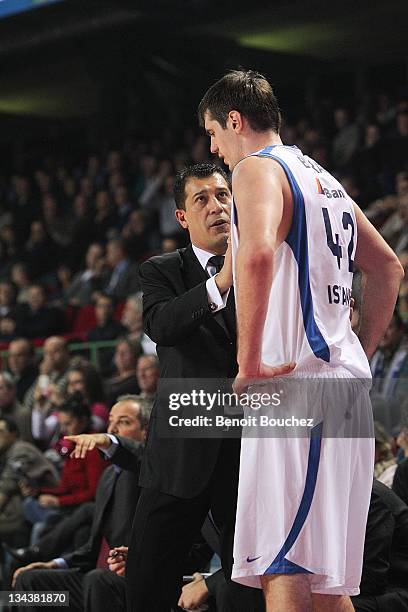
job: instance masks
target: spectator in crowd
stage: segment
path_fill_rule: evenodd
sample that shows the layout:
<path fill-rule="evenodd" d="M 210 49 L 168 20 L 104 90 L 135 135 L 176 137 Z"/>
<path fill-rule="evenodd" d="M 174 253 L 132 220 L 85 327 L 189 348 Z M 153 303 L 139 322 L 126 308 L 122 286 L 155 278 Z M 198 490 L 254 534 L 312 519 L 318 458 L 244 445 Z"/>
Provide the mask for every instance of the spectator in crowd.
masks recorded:
<path fill-rule="evenodd" d="M 145 191 L 141 200 L 141 204 L 145 210 L 149 212 L 151 217 L 154 212 L 158 215 L 159 223 L 159 232 L 162 237 L 167 237 L 180 233 L 181 229 L 175 216 L 175 204 L 173 191 L 174 183 L 174 177 L 172 163 L 168 160 L 164 160 L 160 165 L 158 173 L 155 178 L 151 183 L 149 189 Z"/>
<path fill-rule="evenodd" d="M 31 412 L 18 401 L 16 385 L 14 380 L 10 373 L 4 371 L 0 373 L 0 417 L 7 416 L 13 419 L 17 426 L 22 440 L 28 442 L 33 442 L 33 439 L 31 431 Z"/>
<path fill-rule="evenodd" d="M 363 145 L 360 150 L 356 152 L 354 159 L 353 165 L 356 169 L 359 181 L 363 186 L 363 192 L 359 204 L 364 206 L 380 197 L 382 193 L 381 177 L 384 165 L 384 144 L 382 140 L 380 128 L 378 124 L 371 122 L 365 126 L 364 141 Z"/>
<path fill-rule="evenodd" d="M 135 342 L 140 342 L 144 354 L 156 354 L 155 344 L 150 339 L 143 331 L 143 310 L 142 293 L 141 292 L 129 297 L 126 301 L 122 315 L 121 321 L 126 329 L 126 334 L 129 339 Z"/>
<path fill-rule="evenodd" d="M 28 301 L 20 306 L 17 328 L 20 335 L 29 338 L 43 338 L 60 333 L 63 329 L 63 320 L 62 313 L 58 308 L 47 305 L 47 298 L 45 290 L 43 286 L 39 284 L 32 284 L 28 291 Z"/>
<path fill-rule="evenodd" d="M 79 549 L 47 562 L 39 561 L 17 570 L 14 576 L 15 588 L 19 590 L 68 589 L 70 593 L 70 609 L 75 611 L 90 610 L 101 610 L 109 600 L 109 610 L 122 612 L 124 608 L 124 579 L 107 570 L 106 560 L 110 549 L 114 550 L 128 544 L 132 521 L 140 490 L 138 484 L 140 465 L 151 407 L 150 403 L 137 397 L 128 396 L 119 399 L 111 411 L 108 432 L 111 435 L 101 434 L 94 436 L 79 436 L 75 439 L 80 456 L 82 447 L 89 448 L 90 443 L 111 456 L 114 461 L 122 459 L 120 471 L 114 465 L 107 468 L 101 478 L 97 490 L 91 535 L 87 543 Z M 43 549 L 40 543 L 39 552 Z"/>
<path fill-rule="evenodd" d="M 116 347 L 114 361 L 116 369 L 116 374 L 106 382 L 106 394 L 109 407 L 114 404 L 119 396 L 129 393 L 134 394 L 139 393 L 139 388 L 136 376 L 136 367 L 140 354 L 140 344 L 132 341 L 125 337 L 119 340 Z"/>
<path fill-rule="evenodd" d="M 105 190 L 101 190 L 97 192 L 95 203 L 96 213 L 93 220 L 94 228 L 93 232 L 95 241 L 104 243 L 106 240 L 108 231 L 115 226 L 117 220 L 113 206 L 110 199 L 109 192 Z"/>
<path fill-rule="evenodd" d="M 0 317 L 3 318 L 7 317 L 11 318 L 15 318 L 16 306 L 16 291 L 14 286 L 12 282 L 3 278 L 0 282 Z"/>
<path fill-rule="evenodd" d="M 385 153 L 387 156 L 389 165 L 392 170 L 396 171 L 402 167 L 404 163 L 406 163 L 408 159 L 408 109 L 402 109 L 396 114 L 394 130 L 390 133 L 386 144 Z"/>
<path fill-rule="evenodd" d="M 23 338 L 17 338 L 10 343 L 8 351 L 8 369 L 12 376 L 16 385 L 16 395 L 19 402 L 23 402 L 26 393 L 38 376 L 38 366 L 36 362 L 34 348 L 30 340 Z"/>
<path fill-rule="evenodd" d="M 148 231 L 144 212 L 140 210 L 134 210 L 129 216 L 128 222 L 124 227 L 121 233 L 125 250 L 133 261 L 141 261 L 149 250 L 149 233 Z"/>
<path fill-rule="evenodd" d="M 31 224 L 29 237 L 25 247 L 24 257 L 29 267 L 30 272 L 34 279 L 43 280 L 46 275 L 54 270 L 57 262 L 59 261 L 59 255 L 57 246 L 46 233 L 43 222 L 36 220 Z"/>
<path fill-rule="evenodd" d="M 67 373 L 67 381 L 65 397 L 60 394 L 60 401 L 57 400 L 57 406 L 62 405 L 69 397 L 75 393 L 80 393 L 90 407 L 91 413 L 91 428 L 92 432 L 104 431 L 107 425 L 109 413 L 105 400 L 104 388 L 101 376 L 94 366 L 86 360 L 81 358 L 74 360 Z"/>
<path fill-rule="evenodd" d="M 28 301 L 28 294 L 29 288 L 32 283 L 28 269 L 27 265 L 23 262 L 19 261 L 14 264 L 11 269 L 11 279 L 15 286 L 17 290 L 17 303 L 24 303 Z"/>
<path fill-rule="evenodd" d="M 140 170 L 135 187 L 135 194 L 142 206 L 149 199 L 152 189 L 156 190 L 157 175 L 156 177 L 157 167 L 157 161 L 153 154 L 146 153 L 141 156 L 140 161 Z"/>
<path fill-rule="evenodd" d="M 67 301 L 67 292 L 70 287 L 73 276 L 73 273 L 70 267 L 64 263 L 60 263 L 56 271 L 56 277 L 51 288 L 48 303 L 55 308 L 61 308 Z"/>
<path fill-rule="evenodd" d="M 89 362 L 81 358 L 74 358 L 67 372 L 65 389 L 53 387 L 49 397 L 52 405 L 52 410 L 49 414 L 38 411 L 36 415 L 36 429 L 42 432 L 44 439 L 49 440 L 51 445 L 64 457 L 70 450 L 69 446 L 63 441 L 59 427 L 59 418 L 58 411 L 75 393 L 80 394 L 91 409 L 91 432 L 104 431 L 107 425 L 109 412 L 105 399 L 104 390 L 101 375 Z"/>
<path fill-rule="evenodd" d="M 394 247 L 395 252 L 399 256 L 403 253 L 408 249 L 408 193 L 401 196 L 399 200 L 398 209 L 398 213 L 400 218 L 402 222 L 401 228 L 398 234 L 395 238 Z"/>
<path fill-rule="evenodd" d="M 106 170 L 102 167 L 100 157 L 95 154 L 91 154 L 88 159 L 87 169 L 86 173 L 86 177 L 90 180 L 96 189 L 101 189 L 105 181 L 106 175 Z"/>
<path fill-rule="evenodd" d="M 405 395 L 401 407 L 401 424 L 400 431 L 397 437 L 397 443 L 400 449 L 398 456 L 400 460 L 394 476 L 392 487 L 396 494 L 406 503 L 408 502 L 408 399 Z"/>
<path fill-rule="evenodd" d="M 69 368 L 67 375 L 67 394 L 71 395 L 77 392 L 81 393 L 90 407 L 92 424 L 92 431 L 96 432 L 105 431 L 108 422 L 109 414 L 107 406 L 105 402 L 105 396 L 102 379 L 99 373 L 94 366 L 85 360 L 82 360 Z"/>
<path fill-rule="evenodd" d="M 118 321 L 114 319 L 114 300 L 110 295 L 102 294 L 96 299 L 95 313 L 97 326 L 88 332 L 88 340 L 93 342 L 98 341 L 114 340 L 126 332 L 126 328 Z"/>
<path fill-rule="evenodd" d="M 399 259 L 401 264 L 404 268 L 405 276 L 401 284 L 399 295 L 399 313 L 406 326 L 408 322 L 408 248 L 399 255 Z"/>
<path fill-rule="evenodd" d="M 396 440 L 396 443 L 399 448 L 398 457 L 400 464 L 404 459 L 408 457 L 408 396 L 405 396 L 401 406 L 401 422 L 400 427 L 401 427 Z"/>
<path fill-rule="evenodd" d="M 370 366 L 373 378 L 373 387 L 376 393 L 385 398 L 391 398 L 394 394 L 398 376 L 408 350 L 407 339 L 404 330 L 403 321 L 396 310 L 385 334 L 370 362 Z"/>
<path fill-rule="evenodd" d="M 106 272 L 104 268 L 105 260 L 104 247 L 99 243 L 91 243 L 87 249 L 85 261 L 86 268 L 78 272 L 74 277 L 69 287 L 66 291 L 66 299 L 67 303 L 73 306 L 84 306 L 91 303 L 95 292 L 100 291 L 106 282 Z"/>
<path fill-rule="evenodd" d="M 334 120 L 336 131 L 333 141 L 332 148 L 332 157 L 334 169 L 338 171 L 342 171 L 347 168 L 357 150 L 359 145 L 360 137 L 358 126 L 351 121 L 349 109 L 339 107 L 334 110 Z"/>
<path fill-rule="evenodd" d="M 140 286 L 138 272 L 138 265 L 128 259 L 123 241 L 119 239 L 110 239 L 107 245 L 107 262 L 110 268 L 110 276 L 104 289 L 104 292 L 118 300 L 122 300 L 126 298 L 139 290 Z"/>
<path fill-rule="evenodd" d="M 398 244 L 404 232 L 405 226 L 405 207 L 407 202 L 408 192 L 408 172 L 402 171 L 397 174 L 395 182 L 396 195 L 390 197 L 386 200 L 387 204 L 385 210 L 389 215 L 381 227 L 380 231 L 385 240 L 393 247 Z M 399 251 L 403 250 L 402 246 Z M 384 205 L 381 209 L 384 210 Z"/>
<path fill-rule="evenodd" d="M 42 203 L 42 215 L 44 222 L 44 226 L 47 233 L 55 244 L 61 248 L 65 248 L 70 244 L 72 236 L 72 218 L 64 215 L 61 210 L 58 210 L 58 206 L 55 197 L 48 193 L 43 196 Z"/>
<path fill-rule="evenodd" d="M 40 425 L 43 421 L 44 415 L 48 416 L 53 410 L 51 398 L 52 394 L 56 389 L 65 394 L 67 370 L 69 366 L 70 356 L 66 340 L 58 336 L 52 336 L 44 342 L 44 355 L 39 367 L 39 375 L 27 392 L 24 399 L 24 404 L 28 409 L 32 411 L 32 432 L 37 444 L 49 442 L 45 434 Z"/>
<path fill-rule="evenodd" d="M 18 240 L 16 228 L 8 224 L 4 224 L 0 230 L 0 276 L 9 276 L 12 266 L 22 258 L 22 252 Z"/>
<path fill-rule="evenodd" d="M 153 401 L 157 388 L 160 372 L 158 359 L 156 355 L 141 355 L 137 363 L 136 372 L 137 383 L 140 389 L 140 395 Z"/>
<path fill-rule="evenodd" d="M 397 462 L 392 450 L 391 440 L 384 427 L 379 423 L 375 421 L 375 460 L 374 475 L 378 480 L 390 488 L 391 488 L 396 469 L 397 469 Z"/>
<path fill-rule="evenodd" d="M 130 199 L 128 189 L 123 185 L 119 185 L 115 190 L 113 195 L 114 203 L 116 207 L 117 219 L 116 227 L 120 232 L 127 223 L 134 206 Z"/>
<path fill-rule="evenodd" d="M 0 280 L 0 339 L 6 342 L 11 340 L 16 335 L 17 320 L 19 316 L 19 309 L 16 304 L 16 293 L 14 285 L 9 280 Z"/>
<path fill-rule="evenodd" d="M 112 297 L 106 294 L 100 294 L 96 300 L 95 314 L 96 316 L 96 327 L 92 329 L 88 332 L 88 340 L 92 342 L 96 342 L 114 340 L 122 335 L 126 332 L 126 328 L 118 321 L 114 317 L 114 301 Z M 99 349 L 98 353 L 99 367 L 104 376 L 108 376 L 112 375 L 113 367 L 112 361 L 114 356 L 114 348 L 105 347 Z"/>
<path fill-rule="evenodd" d="M 25 545 L 28 535 L 22 511 L 22 498 L 20 490 L 20 482 L 33 486 L 54 486 L 57 482 L 57 474 L 53 466 L 34 445 L 19 439 L 19 431 L 15 422 L 9 416 L 2 416 L 0 420 L 0 540 L 14 546 Z"/>
<path fill-rule="evenodd" d="M 84 195 L 78 194 L 74 199 L 72 212 L 73 216 L 72 237 L 71 244 L 75 245 L 75 249 L 69 249 L 67 256 L 68 262 L 74 271 L 78 270 L 82 263 L 88 248 L 94 239 L 94 225 L 89 203 Z"/>
<path fill-rule="evenodd" d="M 95 449 L 88 453 L 85 459 L 78 459 L 69 455 L 64 461 L 60 484 L 56 487 L 43 488 L 25 487 L 22 493 L 27 495 L 23 505 L 25 518 L 33 525 L 37 523 L 43 524 L 51 517 L 65 515 L 71 512 L 82 503 L 94 500 L 97 484 L 106 464 Z M 67 401 L 59 407 L 58 414 L 60 431 L 66 436 L 78 435 L 90 432 L 91 414 L 90 409 L 81 394 L 77 393 L 69 397 Z"/>
<path fill-rule="evenodd" d="M 15 175 L 12 180 L 12 188 L 10 196 L 10 202 L 13 218 L 13 227 L 17 229 L 20 236 L 20 244 L 24 244 L 27 240 L 31 224 L 35 219 L 38 212 L 38 208 L 36 204 L 28 178 L 20 174 L 21 175 Z"/>

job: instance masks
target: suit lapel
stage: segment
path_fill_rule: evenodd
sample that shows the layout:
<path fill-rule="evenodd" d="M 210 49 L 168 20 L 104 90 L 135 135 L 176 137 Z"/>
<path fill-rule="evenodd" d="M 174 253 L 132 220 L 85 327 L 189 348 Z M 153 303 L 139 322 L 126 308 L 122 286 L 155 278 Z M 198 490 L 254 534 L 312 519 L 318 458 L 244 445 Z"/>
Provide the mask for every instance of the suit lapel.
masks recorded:
<path fill-rule="evenodd" d="M 186 289 L 191 289 L 196 286 L 200 283 L 207 280 L 208 277 L 194 253 L 191 244 L 182 252 L 183 272 L 183 276 L 186 287 Z"/>

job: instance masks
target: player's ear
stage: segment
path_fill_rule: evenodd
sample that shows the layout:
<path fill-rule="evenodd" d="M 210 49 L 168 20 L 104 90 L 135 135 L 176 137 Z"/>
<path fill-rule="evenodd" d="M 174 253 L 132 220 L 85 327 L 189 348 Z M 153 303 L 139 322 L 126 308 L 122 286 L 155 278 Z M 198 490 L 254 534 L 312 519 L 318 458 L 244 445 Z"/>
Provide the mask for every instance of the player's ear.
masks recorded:
<path fill-rule="evenodd" d="M 231 110 L 228 115 L 228 119 L 233 130 L 237 133 L 241 132 L 242 131 L 243 123 L 243 119 L 241 113 L 237 111 L 233 110 Z"/>
<path fill-rule="evenodd" d="M 182 209 L 176 209 L 175 212 L 176 219 L 177 219 L 179 223 L 184 229 L 188 229 L 188 223 L 185 217 L 186 211 Z"/>

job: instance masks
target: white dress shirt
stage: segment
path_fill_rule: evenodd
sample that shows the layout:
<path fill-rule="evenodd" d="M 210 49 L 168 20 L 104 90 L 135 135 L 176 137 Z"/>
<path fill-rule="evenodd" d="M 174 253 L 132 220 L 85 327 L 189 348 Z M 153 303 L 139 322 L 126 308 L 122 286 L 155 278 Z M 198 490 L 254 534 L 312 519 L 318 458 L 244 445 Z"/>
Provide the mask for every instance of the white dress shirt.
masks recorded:
<path fill-rule="evenodd" d="M 216 271 L 215 267 L 208 263 L 209 259 L 214 256 L 214 254 L 206 251 L 192 244 L 193 250 L 202 267 L 210 276 L 206 283 L 206 287 L 209 305 L 210 303 L 216 306 L 212 309 L 214 313 L 224 308 L 225 308 L 229 293 L 229 288 L 222 296 L 215 282 Z"/>

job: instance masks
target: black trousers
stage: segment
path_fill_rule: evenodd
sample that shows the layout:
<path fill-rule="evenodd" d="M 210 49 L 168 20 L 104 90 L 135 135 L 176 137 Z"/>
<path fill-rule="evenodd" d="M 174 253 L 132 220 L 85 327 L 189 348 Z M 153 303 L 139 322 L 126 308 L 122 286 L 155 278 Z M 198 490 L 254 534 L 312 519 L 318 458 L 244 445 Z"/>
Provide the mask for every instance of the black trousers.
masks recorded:
<path fill-rule="evenodd" d="M 40 538 L 38 544 L 41 560 L 47 561 L 60 556 L 69 551 L 78 549 L 87 542 L 90 535 L 95 505 L 93 501 L 82 504 L 70 514 L 62 519 L 44 534 Z"/>
<path fill-rule="evenodd" d="M 371 595 L 371 596 L 360 595 L 352 597 L 351 599 L 356 612 L 408 612 L 408 590 L 396 587 L 393 591 L 389 586 L 389 592 L 375 596 Z"/>
<path fill-rule="evenodd" d="M 228 580 L 232 567 L 232 551 L 236 508 L 239 456 L 239 446 L 236 440 L 224 440 L 221 449 L 213 475 L 207 487 L 197 496 L 190 499 L 179 498 L 151 489 L 142 489 L 137 507 L 133 524 L 126 567 L 126 596 L 128 612 L 168 612 L 171 608 L 177 609 L 177 602 L 181 593 L 183 569 L 187 554 L 209 511 L 218 531 L 223 569 Z M 236 609 L 248 612 L 247 597 L 252 597 L 252 590 L 230 582 L 232 595 L 240 605 Z"/>
<path fill-rule="evenodd" d="M 75 569 L 36 570 L 34 569 L 21 573 L 17 579 L 15 590 L 20 591 L 40 591 L 44 590 L 55 591 L 69 591 L 70 599 L 68 609 L 72 612 L 100 612 L 105 609 L 111 612 L 123 612 L 125 605 L 125 579 L 106 569 L 95 569 L 85 574 Z M 22 607 L 21 612 L 39 612 L 45 608 L 42 607 Z M 54 608 L 63 610 L 68 608 Z"/>

